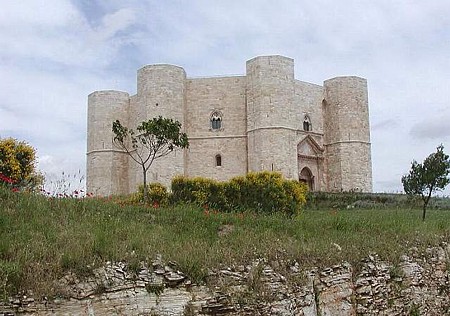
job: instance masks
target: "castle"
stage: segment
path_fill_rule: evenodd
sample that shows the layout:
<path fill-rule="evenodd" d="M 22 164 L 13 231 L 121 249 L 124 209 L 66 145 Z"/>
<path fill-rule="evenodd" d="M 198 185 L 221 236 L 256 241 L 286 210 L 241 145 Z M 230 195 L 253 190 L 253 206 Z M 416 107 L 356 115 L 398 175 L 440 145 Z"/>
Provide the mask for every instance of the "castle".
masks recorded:
<path fill-rule="evenodd" d="M 246 62 L 246 75 L 202 78 L 188 78 L 183 68 L 168 64 L 149 65 L 137 70 L 137 94 L 132 96 L 125 92 L 115 91 L 95 91 L 88 96 L 87 175 L 87 190 L 98 195 L 123 194 L 135 191 L 142 180 L 142 169 L 123 152 L 113 146 L 112 122 L 119 119 L 123 125 L 134 128 L 141 122 L 160 115 L 178 120 L 189 137 L 190 147 L 184 150 L 176 150 L 169 155 L 154 162 L 148 173 L 149 182 L 160 182 L 168 186 L 175 175 L 198 176 L 224 180 L 253 171 L 269 170 L 278 171 L 288 178 L 306 182 L 313 191 L 344 191 L 355 190 L 368 192 L 372 190 L 371 152 L 368 106 L 367 83 L 365 79 L 353 76 L 331 78 L 321 86 L 294 79 L 294 60 L 283 56 L 260 56 Z"/>

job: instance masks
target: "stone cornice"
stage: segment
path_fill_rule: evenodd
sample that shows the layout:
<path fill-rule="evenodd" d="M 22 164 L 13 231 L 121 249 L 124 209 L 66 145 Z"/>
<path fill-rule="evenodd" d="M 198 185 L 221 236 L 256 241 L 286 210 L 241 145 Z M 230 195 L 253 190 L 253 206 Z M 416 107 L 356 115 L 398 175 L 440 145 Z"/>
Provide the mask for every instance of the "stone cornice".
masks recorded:
<path fill-rule="evenodd" d="M 206 136 L 192 137 L 188 137 L 189 140 L 196 140 L 213 139 L 219 139 L 236 138 L 245 138 L 248 136 L 246 135 L 216 135 L 212 136 Z"/>
<path fill-rule="evenodd" d="M 298 154 L 298 156 L 297 154 L 298 158 L 308 159 L 311 160 L 322 160 L 325 158 L 322 156 L 313 156 Z"/>
<path fill-rule="evenodd" d="M 324 144 L 324 146 L 328 146 L 337 144 L 350 143 L 355 143 L 371 145 L 371 142 L 366 141 L 354 140 L 347 140 L 345 141 L 338 141 L 326 144 Z"/>
<path fill-rule="evenodd" d="M 260 127 L 252 129 L 247 130 L 247 133 L 260 130 L 264 130 L 283 129 L 288 130 L 307 135 L 323 136 L 323 133 L 314 132 L 310 131 L 307 132 L 302 130 L 284 126 L 267 126 L 265 127 Z"/>
<path fill-rule="evenodd" d="M 110 152 L 122 153 L 126 153 L 126 151 L 115 149 L 98 149 L 96 150 L 92 150 L 87 152 L 86 155 L 88 155 L 92 153 Z"/>

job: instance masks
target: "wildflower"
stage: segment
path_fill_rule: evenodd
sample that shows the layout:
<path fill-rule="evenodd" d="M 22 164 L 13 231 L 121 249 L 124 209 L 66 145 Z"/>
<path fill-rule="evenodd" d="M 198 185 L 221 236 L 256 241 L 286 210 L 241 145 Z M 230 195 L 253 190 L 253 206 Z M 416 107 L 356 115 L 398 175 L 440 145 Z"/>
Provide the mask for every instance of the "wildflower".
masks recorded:
<path fill-rule="evenodd" d="M 153 208 L 156 208 L 154 209 L 159 208 L 159 204 L 158 201 L 154 201 L 153 204 Z"/>
<path fill-rule="evenodd" d="M 15 181 L 12 179 L 6 176 L 1 173 L 0 174 L 0 180 L 8 184 L 13 184 Z"/>
<path fill-rule="evenodd" d="M 210 214 L 208 209 L 205 209 L 204 211 L 204 215 L 208 217 L 209 215 Z"/>
<path fill-rule="evenodd" d="M 19 192 L 19 189 L 17 188 L 12 188 L 11 191 L 14 192 Z"/>

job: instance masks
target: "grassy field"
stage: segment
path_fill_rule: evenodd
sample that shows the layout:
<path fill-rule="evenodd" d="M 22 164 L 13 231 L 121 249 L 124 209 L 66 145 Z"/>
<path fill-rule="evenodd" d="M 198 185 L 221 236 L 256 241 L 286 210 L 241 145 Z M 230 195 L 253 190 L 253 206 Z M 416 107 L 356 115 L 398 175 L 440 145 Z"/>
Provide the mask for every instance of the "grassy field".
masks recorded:
<path fill-rule="evenodd" d="M 316 207 L 312 204 L 298 216 L 291 218 L 281 214 L 259 215 L 244 213 L 223 213 L 191 206 L 181 206 L 155 209 L 151 207 L 123 205 L 114 200 L 96 198 L 78 199 L 70 198 L 58 199 L 23 193 L 15 193 L 0 186 L 0 298 L 24 289 L 31 290 L 37 295 L 57 295 L 52 284 L 70 270 L 80 275 L 85 275 L 108 260 L 125 260 L 132 264 L 153 259 L 156 254 L 161 254 L 164 260 L 174 260 L 196 283 L 204 280 L 208 268 L 247 263 L 258 257 L 264 257 L 270 260 L 296 260 L 304 267 L 329 265 L 344 260 L 355 263 L 371 252 L 376 252 L 384 259 L 394 261 L 410 246 L 425 247 L 450 238 L 450 210 L 429 210 L 426 222 L 421 222 L 421 209 L 393 207 L 389 204 L 383 208 L 364 209 L 344 207 L 333 202 L 330 207 Z"/>

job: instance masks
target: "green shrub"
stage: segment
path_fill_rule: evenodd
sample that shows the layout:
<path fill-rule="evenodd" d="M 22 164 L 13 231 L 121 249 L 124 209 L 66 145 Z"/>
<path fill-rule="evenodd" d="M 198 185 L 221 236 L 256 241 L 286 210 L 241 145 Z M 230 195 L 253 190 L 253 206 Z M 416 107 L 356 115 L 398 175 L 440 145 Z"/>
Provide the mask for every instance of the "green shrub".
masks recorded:
<path fill-rule="evenodd" d="M 169 198 L 169 194 L 166 187 L 160 183 L 151 183 L 147 185 L 148 191 L 148 203 L 152 205 L 164 206 L 168 204 Z M 143 184 L 138 187 L 138 192 L 131 195 L 129 199 L 130 199 L 131 204 L 136 203 L 141 203 L 144 201 L 143 194 L 144 188 Z"/>
<path fill-rule="evenodd" d="M 21 275 L 21 270 L 18 264 L 14 262 L 10 262 L 6 261 L 0 259 L 0 301 L 7 299 L 9 295 L 16 293 L 20 287 Z"/>
<path fill-rule="evenodd" d="M 259 213 L 264 213 L 283 212 L 291 215 L 299 211 L 306 201 L 307 185 L 293 180 L 285 180 L 280 173 L 264 171 L 265 172 L 252 172 L 243 177 L 237 177 L 230 180 L 227 184 L 227 196 L 235 207 L 239 207 Z"/>
<path fill-rule="evenodd" d="M 306 201 L 307 186 L 294 180 L 287 180 L 283 178 L 281 174 L 274 172 L 260 172 L 256 173 L 249 173 L 245 176 L 236 177 L 227 182 L 219 182 L 211 179 L 199 178 L 175 177 L 172 182 L 172 203 L 192 203 L 201 206 L 205 206 L 224 211 L 252 211 L 258 213 L 264 213 L 283 212 L 291 215 L 299 211 Z"/>
<path fill-rule="evenodd" d="M 209 207 L 219 209 L 227 209 L 227 200 L 225 195 L 224 184 L 214 180 L 200 177 L 190 178 L 182 176 L 173 178 L 171 187 L 172 191 L 171 201 L 175 204 L 182 203 L 191 203 L 199 206 L 203 206 L 207 205 Z"/>
<path fill-rule="evenodd" d="M 417 199 L 416 197 L 411 198 L 405 194 L 383 193 L 342 192 L 308 192 L 307 199 L 306 208 L 313 209 L 351 209 L 355 208 L 364 209 L 381 209 L 404 208 L 421 208 L 421 198 Z M 446 198 L 433 197 L 430 203 L 430 208 L 450 209 L 450 204 Z"/>

